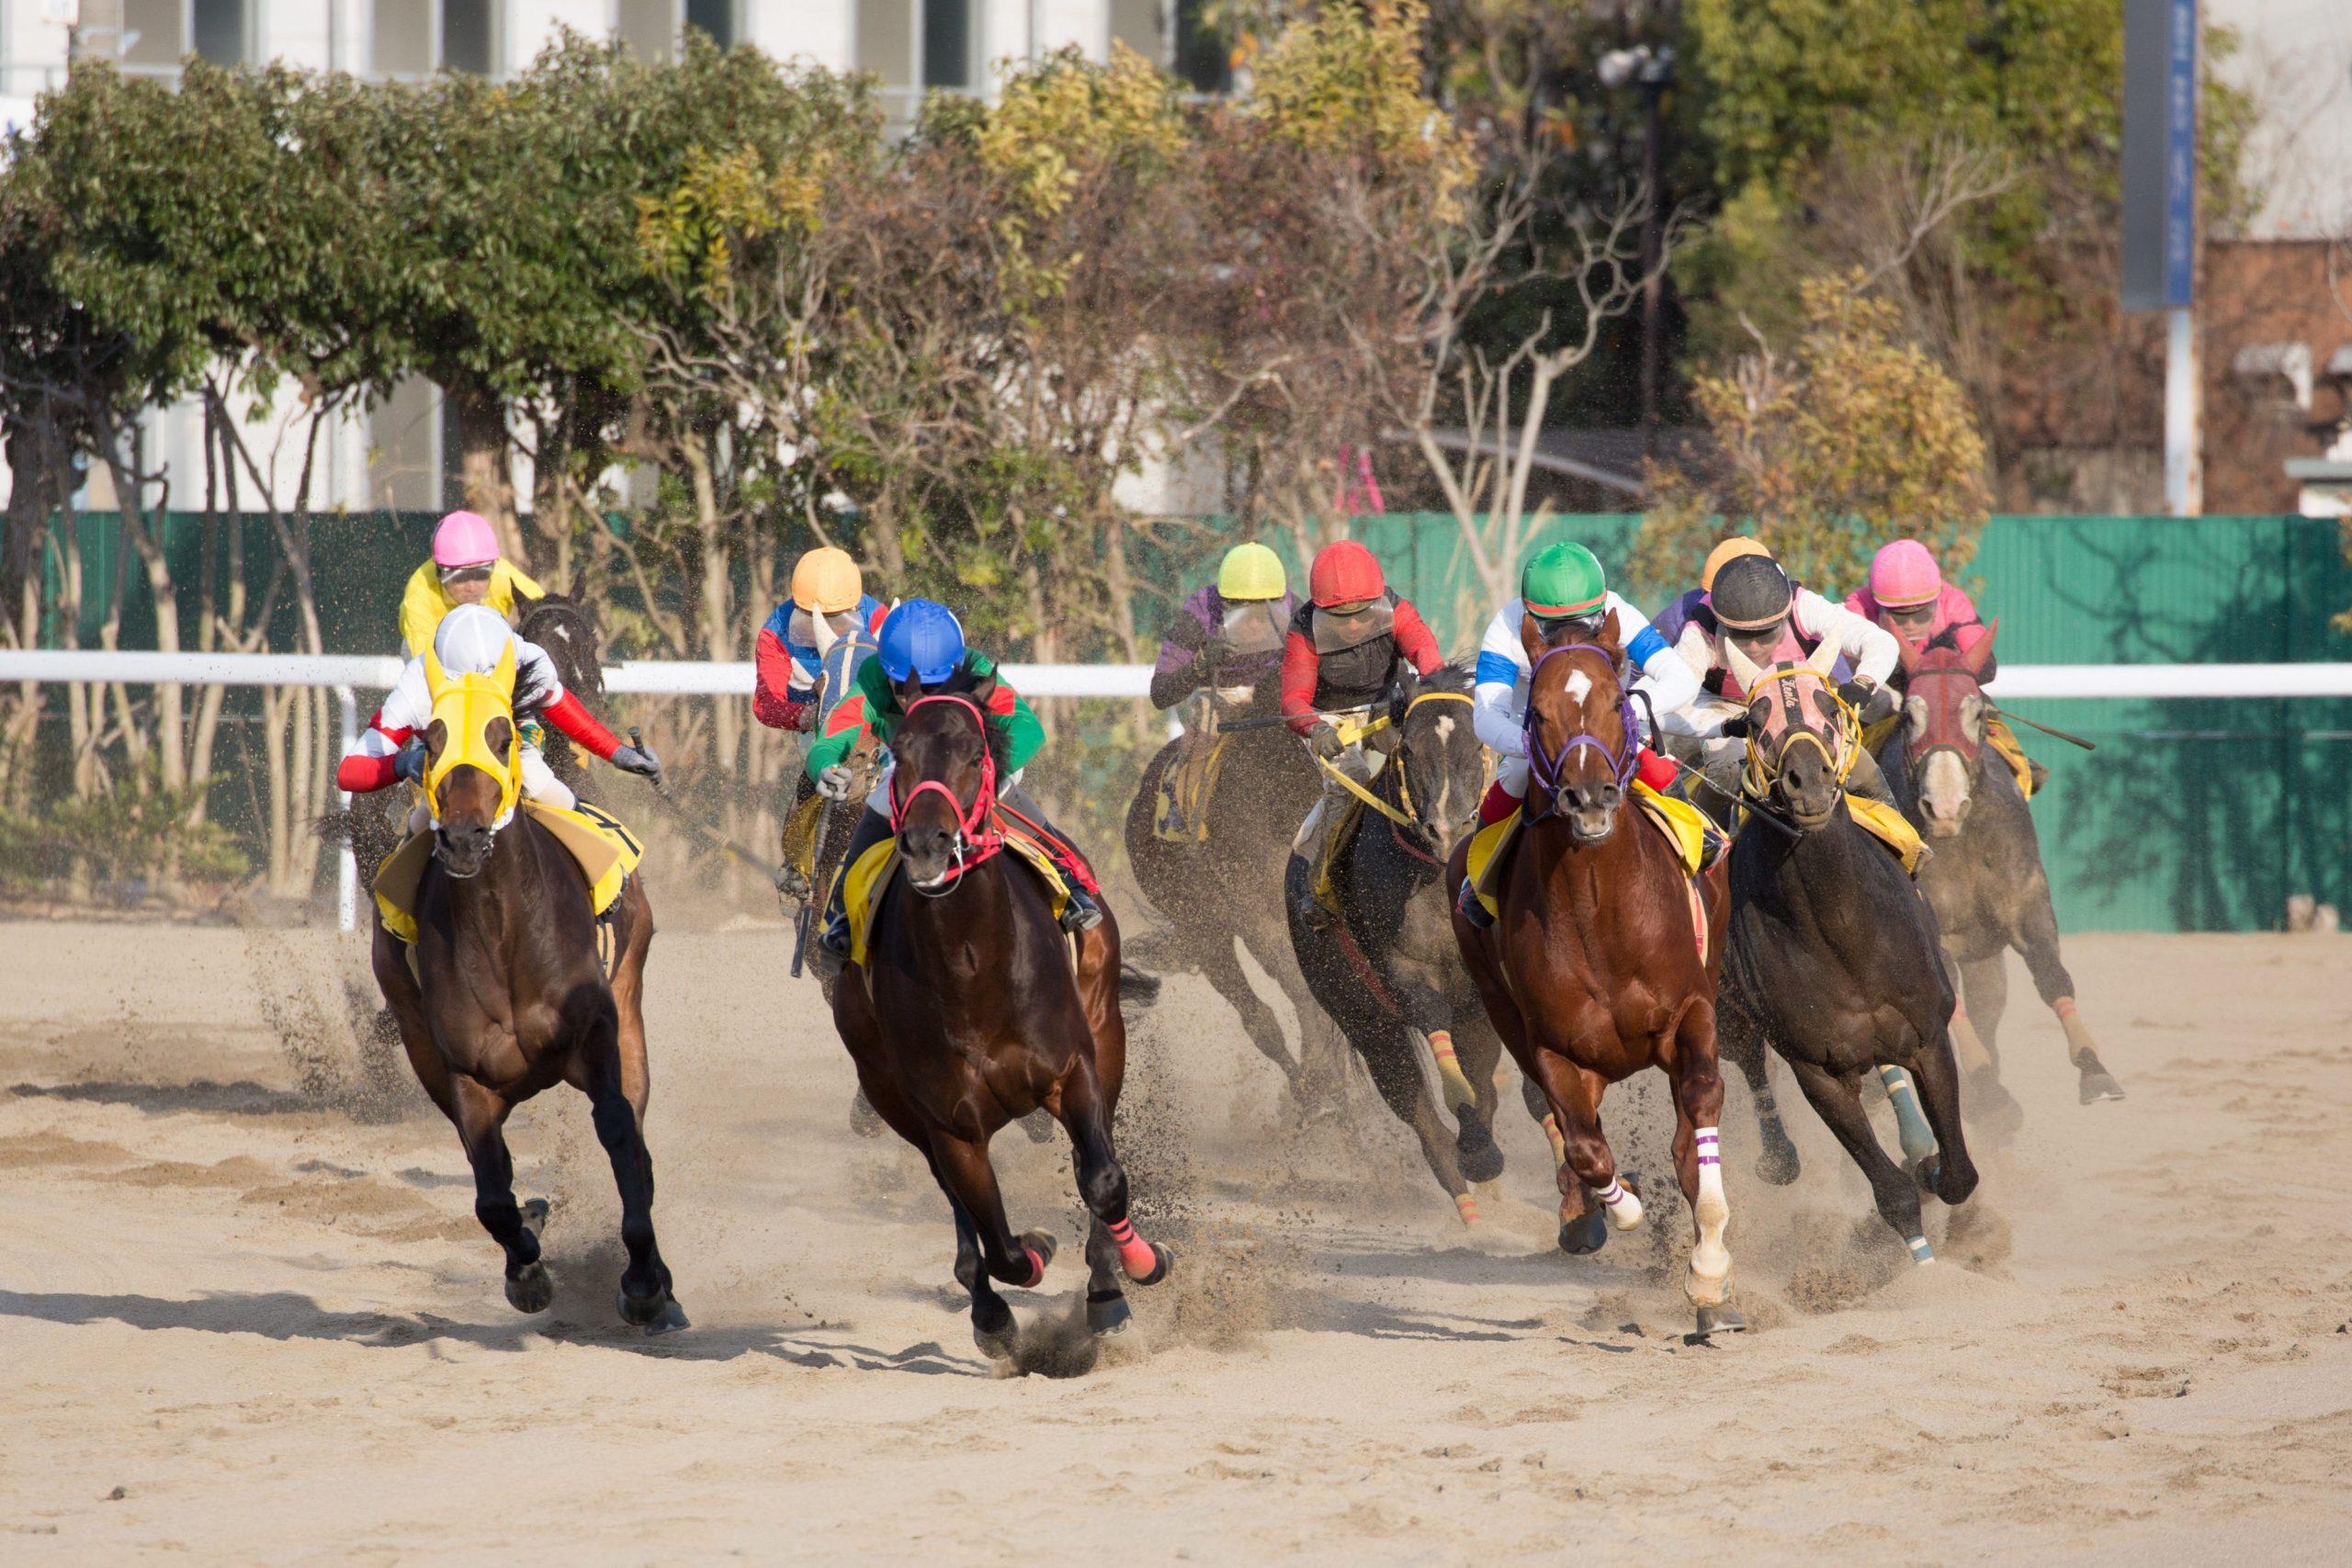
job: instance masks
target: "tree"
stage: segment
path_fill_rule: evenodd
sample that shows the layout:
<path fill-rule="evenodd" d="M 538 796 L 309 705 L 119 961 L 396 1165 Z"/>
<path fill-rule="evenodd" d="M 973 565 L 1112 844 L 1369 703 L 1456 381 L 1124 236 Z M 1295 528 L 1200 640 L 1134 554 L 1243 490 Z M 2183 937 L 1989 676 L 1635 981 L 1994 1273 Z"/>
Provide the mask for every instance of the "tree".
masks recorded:
<path fill-rule="evenodd" d="M 1720 454 L 1712 472 L 1701 478 L 1680 469 L 1652 472 L 1657 499 L 1637 536 L 1632 572 L 1641 589 L 1662 598 L 1685 587 L 1693 564 L 1720 538 L 1747 528 L 1766 543 L 1792 575 L 1833 598 L 1860 585 L 1876 547 L 1900 536 L 1920 538 L 1951 573 L 1972 560 L 1990 508 L 1982 440 L 1962 389 L 1927 353 L 1899 336 L 1900 313 L 1857 274 L 1803 286 L 1804 325 L 1785 359 L 1758 333 L 1755 350 L 1728 375 L 1699 377 L 1694 394 Z"/>

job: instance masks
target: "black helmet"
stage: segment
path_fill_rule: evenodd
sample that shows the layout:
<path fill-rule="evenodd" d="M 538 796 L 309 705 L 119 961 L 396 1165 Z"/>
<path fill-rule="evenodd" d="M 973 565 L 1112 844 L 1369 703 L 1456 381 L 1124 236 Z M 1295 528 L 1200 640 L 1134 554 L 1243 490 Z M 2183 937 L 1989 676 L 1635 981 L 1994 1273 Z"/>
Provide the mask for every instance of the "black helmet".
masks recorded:
<path fill-rule="evenodd" d="M 1768 556 L 1742 556 L 1722 566 L 1709 598 L 1715 618 L 1726 628 L 1744 631 L 1762 630 L 1776 624 L 1790 613 L 1795 590 L 1782 568 Z"/>

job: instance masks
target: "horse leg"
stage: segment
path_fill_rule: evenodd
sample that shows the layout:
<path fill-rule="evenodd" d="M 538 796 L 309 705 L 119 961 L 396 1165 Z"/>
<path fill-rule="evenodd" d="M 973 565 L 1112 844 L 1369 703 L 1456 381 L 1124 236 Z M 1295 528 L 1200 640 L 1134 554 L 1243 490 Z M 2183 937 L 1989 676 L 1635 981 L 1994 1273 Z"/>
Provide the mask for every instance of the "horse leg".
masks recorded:
<path fill-rule="evenodd" d="M 1686 1010 L 1677 1031 L 1672 1073 L 1677 1127 L 1673 1149 L 1679 1180 L 1693 1218 L 1694 1244 L 1685 1280 L 1685 1292 L 1696 1309 L 1699 1333 L 1744 1330 L 1746 1319 L 1728 1304 L 1732 1280 L 1732 1260 L 1724 1238 L 1729 1216 L 1721 1168 L 1719 1129 L 1724 1095 L 1717 1052 L 1714 1010 L 1707 1001 L 1696 1000 Z"/>
<path fill-rule="evenodd" d="M 984 1142 L 975 1143 L 937 1129 L 930 1140 L 933 1168 L 957 1213 L 959 1228 L 959 1264 L 963 1248 L 962 1227 L 969 1226 L 979 1249 L 979 1264 L 967 1282 L 975 1341 L 984 1353 L 996 1359 L 1010 1359 L 1017 1341 L 1017 1325 L 1009 1306 L 992 1286 L 991 1279 L 1026 1289 L 1041 1284 L 1056 1246 L 1052 1237 L 1035 1231 L 1016 1237 L 1010 1231 L 998 1182 Z"/>
<path fill-rule="evenodd" d="M 1474 1103 L 1456 1113 L 1461 1129 L 1457 1141 L 1457 1159 L 1465 1178 L 1499 1198 L 1498 1180 L 1505 1163 L 1503 1154 L 1491 1133 L 1501 1102 L 1498 1077 L 1502 1052 L 1500 1037 L 1483 1018 L 1483 1010 L 1473 1017 L 1466 1031 L 1453 1042 L 1458 1051 L 1458 1068 L 1475 1094 Z M 1433 1051 L 1437 1036 L 1431 1035 Z"/>
<path fill-rule="evenodd" d="M 642 885 L 642 873 L 632 874 L 618 901 L 623 921 L 617 937 L 622 949 L 615 964 L 610 987 L 616 1010 L 621 1084 L 641 1129 L 650 1091 L 642 1005 L 643 973 L 654 930 L 650 906 Z"/>
<path fill-rule="evenodd" d="M 2006 1007 L 2007 982 L 2006 950 L 1987 959 L 1962 963 L 1955 992 L 1963 1001 L 1955 1009 L 1951 1023 L 1956 1054 L 1965 1068 L 1965 1093 L 1979 1111 L 1977 1122 L 2010 1133 L 2022 1123 L 2022 1109 L 1999 1078 L 1996 1032 Z M 1976 1051 L 1968 1050 L 1973 1040 Z"/>
<path fill-rule="evenodd" d="M 1444 997 L 1427 985 L 1408 980 L 1397 986 L 1417 1031 L 1426 1038 L 1442 1085 L 1445 1104 L 1457 1119 L 1456 1163 L 1466 1181 L 1484 1184 L 1498 1180 L 1504 1168 L 1503 1154 L 1492 1136 L 1491 1123 L 1497 1099 L 1493 1082 L 1494 1060 L 1485 1062 L 1483 1089 L 1476 1074 L 1466 1071 L 1458 1057 L 1452 1031 L 1453 1010 Z"/>
<path fill-rule="evenodd" d="M 1557 1117 L 1532 1077 L 1522 1075 L 1521 1081 L 1522 1099 L 1529 1114 L 1543 1129 L 1551 1146 L 1556 1172 L 1566 1162 L 1566 1147 Z"/>
<path fill-rule="evenodd" d="M 1870 1183 L 1878 1213 L 1908 1247 L 1916 1261 L 1925 1265 L 1935 1261 L 1924 1235 L 1918 1189 L 1914 1180 L 1884 1153 L 1869 1121 L 1855 1079 L 1838 1077 L 1819 1064 L 1792 1059 L 1789 1062 L 1803 1093 Z"/>
<path fill-rule="evenodd" d="M 1277 1016 L 1253 990 L 1233 951 L 1231 936 L 1215 932 L 1190 943 L 1195 965 L 1213 988 L 1232 1006 L 1253 1046 L 1283 1073 L 1293 1095 L 1305 1105 L 1302 1065 L 1291 1055 Z"/>
<path fill-rule="evenodd" d="M 1064 1082 L 1061 1099 L 1062 1118 L 1071 1136 L 1077 1189 L 1091 1217 L 1086 1250 L 1090 1272 L 1086 1311 L 1090 1328 L 1098 1335 L 1121 1332 L 1132 1316 L 1119 1281 L 1121 1273 L 1140 1287 L 1162 1282 L 1173 1263 L 1173 1252 L 1167 1245 L 1143 1240 L 1131 1221 L 1127 1177 L 1116 1156 L 1111 1134 L 1111 1109 L 1091 1066 L 1081 1060 Z"/>
<path fill-rule="evenodd" d="M 655 1177 L 638 1113 L 628 1094 L 615 1019 L 605 1014 L 592 1021 L 580 1060 L 581 1086 L 591 1100 L 593 1123 L 612 1165 L 622 1208 L 622 1237 L 630 1260 L 622 1276 L 616 1304 L 624 1321 L 655 1335 L 688 1326 L 688 1320 L 673 1297 L 672 1276 L 659 1252 L 651 1214 Z"/>
<path fill-rule="evenodd" d="M 1784 1126 L 1770 1080 L 1767 1044 L 1762 1030 L 1736 1007 L 1719 1007 L 1717 1013 L 1718 1058 L 1730 1060 L 1738 1066 L 1747 1086 L 1758 1121 L 1762 1149 L 1755 1167 L 1756 1174 L 1769 1184 L 1785 1186 L 1793 1183 L 1802 1169 L 1798 1153 Z"/>
<path fill-rule="evenodd" d="M 1419 1067 L 1418 1048 L 1411 1031 L 1400 1021 L 1391 1021 L 1381 1025 L 1370 1043 L 1356 1041 L 1374 1085 L 1393 1113 L 1414 1133 L 1426 1160 L 1442 1187 L 1453 1197 L 1464 1225 L 1474 1228 L 1483 1221 L 1476 1199 L 1469 1191 L 1457 1162 L 1454 1139 L 1447 1134 Z"/>
<path fill-rule="evenodd" d="M 2054 915 L 2044 883 L 2030 892 L 2014 942 L 2029 966 L 2041 1000 L 2057 1014 L 2069 1043 L 2069 1056 L 2079 1073 L 2078 1098 L 2082 1104 L 2124 1098 L 2124 1090 L 2098 1059 L 2094 1040 L 2078 1017 L 2071 976 L 2061 960 Z"/>
<path fill-rule="evenodd" d="M 1948 1032 L 1939 1032 L 1922 1040 L 1912 1050 L 1906 1064 L 1938 1146 L 1933 1170 L 1927 1172 L 1929 1189 L 1949 1206 L 1964 1202 L 1976 1187 L 1979 1177 L 1967 1150 L 1962 1121 L 1959 1075 Z"/>
<path fill-rule="evenodd" d="M 512 1105 L 503 1097 L 469 1077 L 453 1074 L 445 1077 L 451 1113 L 476 1178 L 476 1218 L 505 1252 L 504 1291 L 511 1306 L 528 1314 L 545 1311 L 552 1303 L 554 1286 L 541 1260 L 538 1236 L 525 1224 L 513 1190 L 513 1167 L 502 1129 Z"/>

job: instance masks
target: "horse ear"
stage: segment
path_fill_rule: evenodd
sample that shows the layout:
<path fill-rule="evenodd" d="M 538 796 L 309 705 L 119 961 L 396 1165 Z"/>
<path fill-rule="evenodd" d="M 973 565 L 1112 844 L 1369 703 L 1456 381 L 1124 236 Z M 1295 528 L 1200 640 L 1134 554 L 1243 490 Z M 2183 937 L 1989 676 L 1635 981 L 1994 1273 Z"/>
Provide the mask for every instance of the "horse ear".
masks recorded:
<path fill-rule="evenodd" d="M 1614 608 L 1610 608 L 1604 615 L 1596 635 L 1597 643 L 1612 653 L 1622 652 L 1623 649 L 1622 635 L 1617 613 Z"/>
<path fill-rule="evenodd" d="M 1736 638 L 1726 634 L 1723 638 L 1722 645 L 1726 666 L 1742 689 L 1752 692 L 1763 671 L 1743 650 Z"/>
<path fill-rule="evenodd" d="M 1522 614 L 1520 628 L 1521 647 L 1531 664 L 1540 660 L 1546 650 L 1547 646 L 1539 623 L 1533 616 Z"/>
<path fill-rule="evenodd" d="M 575 565 L 567 595 L 577 604 L 584 604 L 586 601 L 586 570 L 584 561 Z"/>
<path fill-rule="evenodd" d="M 446 722 L 436 718 L 430 723 L 424 733 L 427 756 L 437 759 L 447 743 L 447 734 Z"/>
<path fill-rule="evenodd" d="M 1984 670 L 1991 662 L 2000 619 L 1996 616 L 1986 627 L 1985 635 L 1975 644 L 1967 656 L 1968 668 L 1981 680 Z"/>
<path fill-rule="evenodd" d="M 911 672 L 909 676 L 897 683 L 897 694 L 899 697 L 902 709 L 924 694 L 923 683 L 919 676 Z"/>
<path fill-rule="evenodd" d="M 1906 639 L 1897 636 L 1899 665 L 1906 676 L 1916 672 L 1923 651 Z"/>
<path fill-rule="evenodd" d="M 1417 670 L 1408 662 L 1399 660 L 1396 666 L 1391 686 L 1389 716 L 1392 725 L 1401 725 L 1407 711 L 1420 694 L 1420 680 Z"/>
<path fill-rule="evenodd" d="M 1804 663 L 1826 680 L 1830 676 L 1841 650 L 1840 645 L 1826 637 L 1806 657 Z"/>
<path fill-rule="evenodd" d="M 985 710 L 999 688 L 999 675 L 992 670 L 986 677 L 975 683 L 969 694 L 971 700 Z"/>

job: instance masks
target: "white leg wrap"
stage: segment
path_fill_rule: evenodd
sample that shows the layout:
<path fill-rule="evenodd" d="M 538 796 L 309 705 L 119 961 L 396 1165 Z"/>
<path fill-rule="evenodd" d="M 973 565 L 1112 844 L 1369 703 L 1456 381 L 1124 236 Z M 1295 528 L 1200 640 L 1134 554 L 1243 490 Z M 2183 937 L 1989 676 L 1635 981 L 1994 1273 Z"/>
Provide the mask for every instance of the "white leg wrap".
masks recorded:
<path fill-rule="evenodd" d="M 1693 1130 L 1698 1169 L 1698 1194 L 1693 1212 L 1697 1234 L 1690 1266 L 1690 1293 L 1698 1304 L 1713 1304 L 1722 1300 L 1729 1280 L 1731 1259 L 1723 1237 L 1729 1219 L 1720 1165 L 1718 1128 L 1703 1127 Z"/>
<path fill-rule="evenodd" d="M 1643 1212 L 1639 1199 L 1612 1177 L 1607 1187 L 1597 1193 L 1598 1200 L 1602 1204 L 1611 1228 L 1621 1231 L 1629 1231 L 1639 1224 Z"/>

